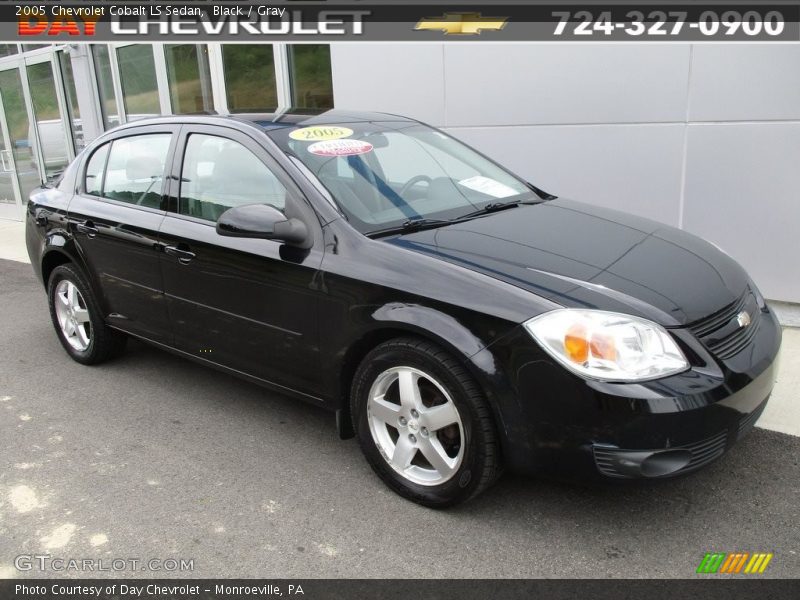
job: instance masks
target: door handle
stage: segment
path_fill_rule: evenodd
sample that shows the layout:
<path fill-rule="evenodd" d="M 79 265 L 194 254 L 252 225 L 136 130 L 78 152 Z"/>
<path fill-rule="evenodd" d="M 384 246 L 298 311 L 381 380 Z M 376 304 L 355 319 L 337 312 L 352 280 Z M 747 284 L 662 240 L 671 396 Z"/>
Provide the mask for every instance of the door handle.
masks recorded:
<path fill-rule="evenodd" d="M 76 231 L 87 234 L 88 237 L 92 238 L 96 236 L 99 231 L 94 225 L 92 221 L 88 220 L 82 223 L 78 223 L 76 226 Z"/>
<path fill-rule="evenodd" d="M 182 264 L 188 264 L 194 257 L 195 259 L 196 254 L 187 249 L 187 247 L 182 248 L 178 246 L 165 246 L 164 249 L 165 253 L 177 257 L 179 262 Z"/>
<path fill-rule="evenodd" d="M 13 157 L 10 150 L 2 150 L 0 153 L 0 164 L 2 164 L 2 168 L 3 172 L 10 172 L 14 171 Z"/>

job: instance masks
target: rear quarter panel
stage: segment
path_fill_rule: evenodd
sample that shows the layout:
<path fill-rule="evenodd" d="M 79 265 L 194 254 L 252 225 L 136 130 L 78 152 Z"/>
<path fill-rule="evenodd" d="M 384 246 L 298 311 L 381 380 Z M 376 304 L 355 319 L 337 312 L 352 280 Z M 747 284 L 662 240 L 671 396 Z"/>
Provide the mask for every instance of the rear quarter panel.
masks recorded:
<path fill-rule="evenodd" d="M 31 193 L 26 212 L 26 244 L 28 253 L 34 272 L 39 280 L 45 285 L 47 284 L 42 272 L 42 265 L 47 254 L 51 252 L 60 252 L 69 256 L 75 262 L 74 249 L 70 249 L 70 237 L 67 220 L 68 208 L 72 194 L 57 188 L 38 188 Z"/>

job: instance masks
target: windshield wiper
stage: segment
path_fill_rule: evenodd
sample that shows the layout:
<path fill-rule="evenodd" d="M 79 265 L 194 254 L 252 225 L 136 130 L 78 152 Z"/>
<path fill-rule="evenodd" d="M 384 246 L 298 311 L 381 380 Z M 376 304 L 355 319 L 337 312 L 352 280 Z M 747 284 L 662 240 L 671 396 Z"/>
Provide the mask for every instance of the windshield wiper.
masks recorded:
<path fill-rule="evenodd" d="M 510 208 L 515 207 L 524 202 L 518 200 L 506 202 L 492 202 L 477 210 L 461 216 L 460 219 L 470 218 L 491 213 Z"/>
<path fill-rule="evenodd" d="M 366 234 L 369 238 L 398 233 L 404 233 L 451 224 L 460 221 L 462 218 L 454 219 L 441 219 L 419 218 L 417 219 L 409 219 L 400 225 L 384 229 L 373 231 Z"/>
<path fill-rule="evenodd" d="M 400 225 L 380 230 L 373 231 L 366 234 L 369 237 L 377 237 L 399 233 L 405 233 L 422 229 L 437 227 L 461 222 L 487 214 L 506 209 L 515 207 L 521 204 L 536 204 L 527 199 L 519 199 L 505 202 L 493 202 L 488 204 L 482 208 L 477 210 L 452 219 L 439 219 L 423 218 L 409 219 Z"/>

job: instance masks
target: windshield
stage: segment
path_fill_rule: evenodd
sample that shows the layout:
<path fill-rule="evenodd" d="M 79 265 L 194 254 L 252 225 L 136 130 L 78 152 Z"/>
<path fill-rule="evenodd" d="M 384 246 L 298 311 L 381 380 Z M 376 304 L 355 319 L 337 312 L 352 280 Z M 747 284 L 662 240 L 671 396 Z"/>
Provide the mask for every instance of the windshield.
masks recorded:
<path fill-rule="evenodd" d="M 489 205 L 527 200 L 534 196 L 532 189 L 525 183 L 468 147 L 439 131 L 417 123 L 401 122 L 375 122 L 371 123 L 350 123 L 271 130 L 268 135 L 287 153 L 302 162 L 330 193 L 340 209 L 357 229 L 366 234 L 398 227 L 408 222 L 424 219 L 451 220 L 479 211 Z"/>

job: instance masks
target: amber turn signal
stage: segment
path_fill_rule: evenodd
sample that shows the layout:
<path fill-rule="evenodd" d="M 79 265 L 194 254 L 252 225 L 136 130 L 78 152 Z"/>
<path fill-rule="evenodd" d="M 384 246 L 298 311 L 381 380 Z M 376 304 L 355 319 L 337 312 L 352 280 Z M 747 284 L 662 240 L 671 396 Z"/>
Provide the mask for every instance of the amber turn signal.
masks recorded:
<path fill-rule="evenodd" d="M 580 364 L 585 363 L 589 355 L 589 343 L 587 337 L 588 332 L 586 326 L 580 323 L 575 323 L 568 329 L 564 339 L 564 346 L 567 357 L 574 362 Z"/>

